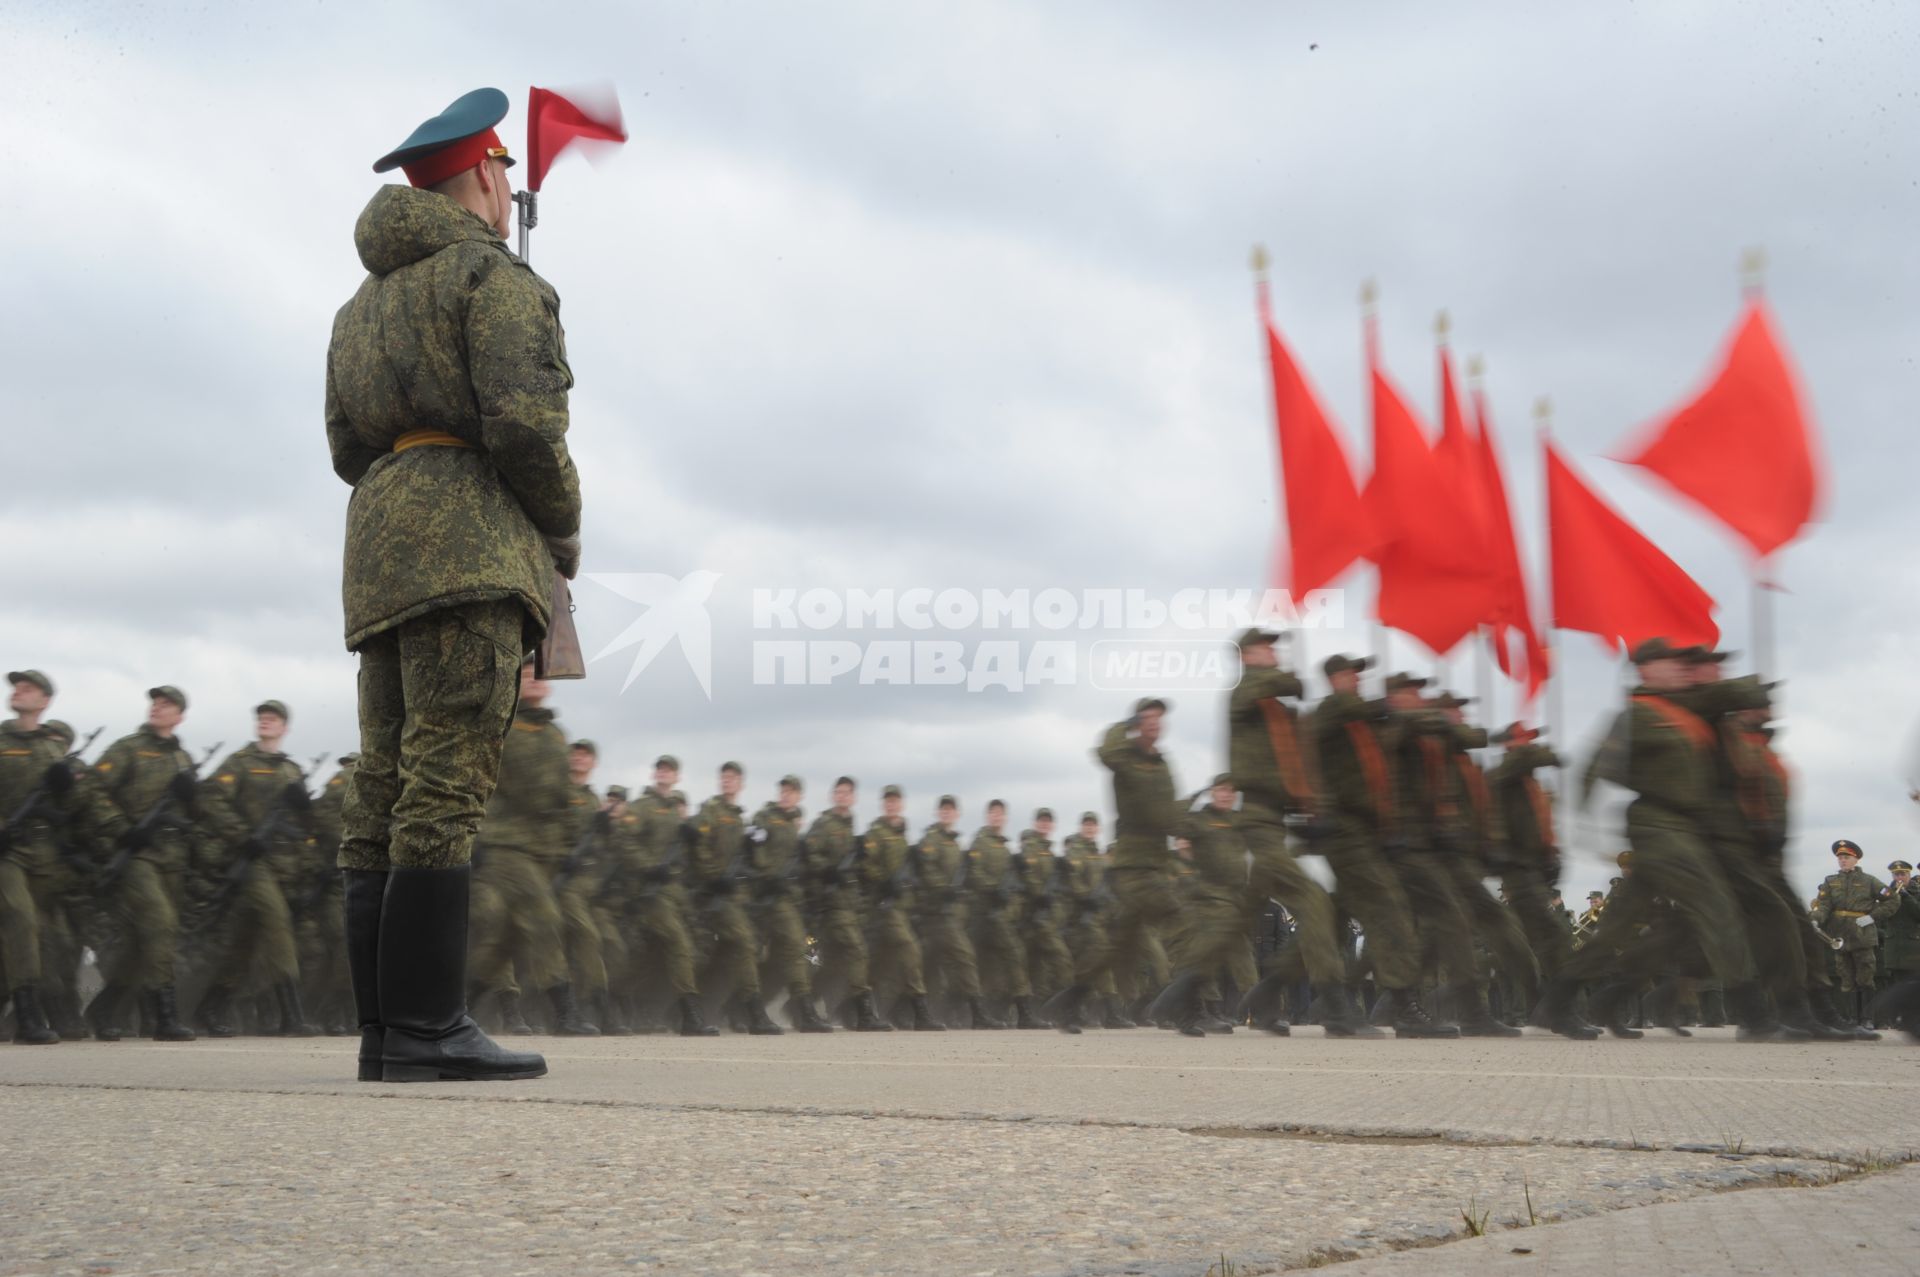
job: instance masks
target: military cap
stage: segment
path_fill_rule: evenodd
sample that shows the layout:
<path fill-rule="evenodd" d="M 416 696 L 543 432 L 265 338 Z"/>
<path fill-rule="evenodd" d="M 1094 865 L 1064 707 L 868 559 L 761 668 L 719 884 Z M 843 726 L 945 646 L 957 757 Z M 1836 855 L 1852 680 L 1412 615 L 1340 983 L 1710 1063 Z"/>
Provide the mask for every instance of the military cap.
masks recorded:
<path fill-rule="evenodd" d="M 667 754 L 663 754 L 656 759 L 655 768 L 669 768 L 676 771 L 680 770 L 681 765 L 677 757 Z"/>
<path fill-rule="evenodd" d="M 936 806 L 942 808 L 949 807 L 957 808 L 959 805 L 956 797 L 950 794 L 941 795 Z"/>
<path fill-rule="evenodd" d="M 629 790 L 623 785 L 612 785 L 607 788 L 606 797 L 611 800 L 625 801 L 629 796 Z"/>
<path fill-rule="evenodd" d="M 1691 664 L 1721 664 L 1737 654 L 1731 651 L 1711 649 L 1704 645 L 1695 644 L 1680 650 L 1677 655 Z"/>
<path fill-rule="evenodd" d="M 187 709 L 188 703 L 186 694 L 175 685 L 162 685 L 148 689 L 149 699 L 167 699 L 183 710 Z"/>
<path fill-rule="evenodd" d="M 836 788 L 843 785 L 857 789 L 857 783 L 853 777 L 846 775 L 842 775 L 835 780 L 834 785 Z"/>
<path fill-rule="evenodd" d="M 784 788 L 791 788 L 797 790 L 804 790 L 804 785 L 800 777 L 794 774 L 786 774 L 780 778 L 779 787 Z"/>
<path fill-rule="evenodd" d="M 1666 637 L 1655 637 L 1644 640 L 1633 648 L 1630 658 L 1633 664 L 1640 665 L 1667 659 L 1686 659 L 1684 649 L 1675 649 Z"/>
<path fill-rule="evenodd" d="M 882 789 L 882 798 L 898 798 L 903 797 L 903 790 L 898 784 L 888 784 Z"/>
<path fill-rule="evenodd" d="M 40 670 L 9 671 L 7 678 L 9 684 L 29 683 L 37 687 L 49 696 L 55 695 L 55 688 L 50 678 Z"/>
<path fill-rule="evenodd" d="M 1044 820 L 1054 820 L 1054 813 L 1050 808 L 1042 807 L 1036 810 L 1034 817 L 1035 821 Z"/>
<path fill-rule="evenodd" d="M 1211 786 L 1230 785 L 1235 785 L 1234 777 L 1229 773 L 1223 772 L 1216 775 L 1210 782 Z"/>
<path fill-rule="evenodd" d="M 1475 698 L 1468 696 L 1461 696 L 1450 691 L 1444 691 L 1431 702 L 1438 708 L 1462 708 L 1473 703 Z"/>
<path fill-rule="evenodd" d="M 592 740 L 585 738 L 574 740 L 570 745 L 568 749 L 586 752 L 597 757 L 598 752 L 596 744 Z"/>
<path fill-rule="evenodd" d="M 1098 813 L 1091 811 L 1085 811 L 1080 819 L 1082 823 L 1090 821 L 1098 823 L 1100 819 Z"/>
<path fill-rule="evenodd" d="M 1903 860 L 1895 860 L 1888 865 L 1888 872 L 1912 872 L 1912 865 Z"/>
<path fill-rule="evenodd" d="M 1150 710 L 1158 710 L 1164 713 L 1170 711 L 1172 705 L 1167 700 L 1157 697 L 1144 697 L 1136 701 L 1133 710 L 1135 715 L 1142 714 Z"/>
<path fill-rule="evenodd" d="M 1831 852 L 1836 856 L 1844 854 L 1860 858 L 1862 854 L 1860 849 L 1856 843 L 1848 839 L 1838 839 L 1831 845 Z"/>
<path fill-rule="evenodd" d="M 260 703 L 254 707 L 254 714 L 272 714 L 278 716 L 284 721 L 290 722 L 290 711 L 285 703 L 277 699 L 270 699 Z"/>
<path fill-rule="evenodd" d="M 744 775 L 744 768 L 739 762 L 732 760 L 728 760 L 723 762 L 718 770 L 723 773 L 728 772 L 732 772 L 736 774 Z"/>
<path fill-rule="evenodd" d="M 1502 745 L 1531 743 L 1542 735 L 1542 730 L 1516 721 L 1490 737 L 1490 744 Z"/>
<path fill-rule="evenodd" d="M 1005 802 L 1000 799 L 996 798 L 991 800 L 987 804 L 987 810 L 991 811 L 995 809 L 1005 810 L 1006 806 Z"/>
<path fill-rule="evenodd" d="M 1588 892 L 1587 896 L 1588 900 L 1605 899 L 1605 893 L 1601 891 L 1596 890 Z"/>
<path fill-rule="evenodd" d="M 1239 633 L 1235 640 L 1236 646 L 1243 649 L 1272 643 L 1280 637 L 1280 632 L 1258 626 L 1251 626 Z"/>
<path fill-rule="evenodd" d="M 439 114 L 418 126 L 401 144 L 375 162 L 372 171 L 381 174 L 402 167 L 412 186 L 428 188 L 494 156 L 510 166 L 515 163 L 494 129 L 510 110 L 506 94 L 495 88 L 481 88 L 459 97 Z"/>
<path fill-rule="evenodd" d="M 62 740 L 70 746 L 76 737 L 75 729 L 68 723 L 62 720 L 53 719 L 45 721 L 42 725 L 44 730 L 50 735 Z"/>
<path fill-rule="evenodd" d="M 1343 654 L 1337 654 L 1326 659 L 1323 663 L 1323 673 L 1330 678 L 1334 674 L 1351 671 L 1358 672 L 1371 668 L 1374 664 L 1373 658 L 1368 656 L 1354 656 Z"/>
<path fill-rule="evenodd" d="M 339 766 L 344 767 L 348 765 L 357 764 L 360 756 L 357 752 L 349 752 L 338 756 L 336 761 Z"/>
<path fill-rule="evenodd" d="M 1390 692 L 1404 690 L 1418 690 L 1427 686 L 1430 680 L 1426 678 L 1416 676 L 1408 672 L 1402 671 L 1388 675 L 1385 681 L 1386 690 Z"/>

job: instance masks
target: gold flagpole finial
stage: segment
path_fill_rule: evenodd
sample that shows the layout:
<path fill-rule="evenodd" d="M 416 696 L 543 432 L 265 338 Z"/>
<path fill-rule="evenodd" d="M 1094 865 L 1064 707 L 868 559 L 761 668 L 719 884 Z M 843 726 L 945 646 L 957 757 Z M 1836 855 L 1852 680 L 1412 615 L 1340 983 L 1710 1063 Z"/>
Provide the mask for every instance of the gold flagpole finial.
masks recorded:
<path fill-rule="evenodd" d="M 1542 396 L 1536 399 L 1533 411 L 1536 424 L 1540 429 L 1545 430 L 1550 426 L 1552 409 L 1550 397 Z"/>
<path fill-rule="evenodd" d="M 1374 279 L 1364 280 L 1360 291 L 1360 303 L 1363 308 L 1370 309 L 1376 305 L 1378 294 L 1378 290 Z"/>
<path fill-rule="evenodd" d="M 1270 258 L 1263 245 L 1255 244 L 1251 251 L 1250 264 L 1252 272 L 1257 276 L 1264 278 L 1267 274 L 1270 263 Z"/>
<path fill-rule="evenodd" d="M 1477 381 L 1484 375 L 1484 359 L 1480 354 L 1470 355 L 1467 361 L 1466 368 L 1467 374 L 1470 379 Z"/>
<path fill-rule="evenodd" d="M 1764 247 L 1754 246 L 1745 250 L 1742 254 L 1740 265 L 1740 273 L 1743 290 L 1749 293 L 1759 291 L 1764 285 L 1764 279 L 1767 262 Z"/>
<path fill-rule="evenodd" d="M 1445 309 L 1441 309 L 1436 315 L 1434 326 L 1436 337 L 1439 342 L 1445 343 L 1448 338 L 1451 326 L 1449 313 Z"/>

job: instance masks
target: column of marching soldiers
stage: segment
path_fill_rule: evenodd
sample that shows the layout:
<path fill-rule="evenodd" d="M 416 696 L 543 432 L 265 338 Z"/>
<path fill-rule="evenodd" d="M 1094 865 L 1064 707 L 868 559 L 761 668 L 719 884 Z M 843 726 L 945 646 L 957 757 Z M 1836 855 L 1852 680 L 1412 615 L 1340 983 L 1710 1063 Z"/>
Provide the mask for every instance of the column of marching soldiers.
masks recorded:
<path fill-rule="evenodd" d="M 715 1009 L 736 1032 L 779 1035 L 769 998 L 799 1032 L 917 1030 L 1160 1026 L 1198 1037 L 1248 1025 L 1285 1035 L 1293 1018 L 1322 1024 L 1328 1036 L 1510 1036 L 1527 1020 L 1575 1039 L 1734 1020 L 1741 1041 L 1862 1040 L 1882 932 L 1886 981 L 1910 991 L 1920 960 L 1920 905 L 1901 861 L 1888 885 L 1858 870 L 1859 848 L 1844 839 L 1810 912 L 1784 877 L 1790 786 L 1770 739 L 1771 687 L 1756 677 L 1720 678 L 1725 654 L 1649 641 L 1632 653 L 1641 680 L 1578 782 L 1608 781 L 1632 791 L 1620 877 L 1577 923 L 1561 903 L 1551 795 L 1537 774 L 1562 762 L 1537 731 L 1517 722 L 1494 734 L 1464 721 L 1466 701 L 1405 673 L 1386 677 L 1382 698 L 1361 695 L 1366 659 L 1335 655 L 1321 667 L 1330 692 L 1305 714 L 1301 676 L 1280 667 L 1270 630 L 1239 636 L 1245 672 L 1227 705 L 1228 771 L 1184 797 L 1158 744 L 1170 705 L 1149 697 L 1102 734 L 1094 754 L 1111 775 L 1117 822 L 1109 844 L 1093 811 L 1056 847 L 1054 814 L 1042 808 L 1016 837 L 997 799 L 968 839 L 951 795 L 916 838 L 899 785 L 880 789 L 881 815 L 859 827 L 855 779 L 841 775 L 809 821 L 800 776 L 781 776 L 772 799 L 748 814 L 742 765 L 723 763 L 713 797 L 690 804 L 675 757 L 659 756 L 648 787 L 592 789 L 596 747 L 564 735 L 529 665 L 477 848 L 469 962 L 474 1013 L 497 1032 L 712 1034 Z M 31 669 L 10 674 L 12 717 L 0 729 L 0 944 L 16 1042 L 262 1033 L 301 1036 L 354 1031 L 335 858 L 349 754 L 323 786 L 282 749 L 291 713 L 276 699 L 255 708 L 256 740 L 224 757 L 191 754 L 178 735 L 189 698 L 174 685 L 151 688 L 146 722 L 87 763 L 70 727 L 48 716 L 54 681 Z M 91 949 L 104 985 L 83 1004 L 80 969 Z M 1324 856 L 1336 885 L 1327 892 L 1297 859 Z M 1472 751 L 1502 748 L 1489 770 Z"/>

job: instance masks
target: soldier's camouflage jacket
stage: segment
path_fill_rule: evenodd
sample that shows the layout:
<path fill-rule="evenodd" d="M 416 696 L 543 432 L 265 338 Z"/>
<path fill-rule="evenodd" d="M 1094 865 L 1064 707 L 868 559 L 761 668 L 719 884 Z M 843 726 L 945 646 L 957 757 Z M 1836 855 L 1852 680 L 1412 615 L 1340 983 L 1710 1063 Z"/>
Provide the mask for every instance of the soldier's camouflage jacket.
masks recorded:
<path fill-rule="evenodd" d="M 1842 951 L 1871 950 L 1877 945 L 1876 923 L 1891 918 L 1900 905 L 1900 899 L 1885 896 L 1885 884 L 1856 866 L 1850 871 L 1830 875 L 1822 882 L 1810 911 L 1811 921 L 1830 937 L 1840 941 Z"/>
<path fill-rule="evenodd" d="M 518 710 L 503 743 L 498 783 L 487 804 L 478 839 L 484 855 L 500 849 L 534 857 L 556 868 L 570 849 L 565 835 L 573 787 L 568 768 L 568 742 L 550 709 L 523 705 Z"/>
<path fill-rule="evenodd" d="M 542 536 L 575 536 L 580 526 L 580 485 L 565 442 L 570 375 L 555 293 L 477 216 L 437 192 L 387 184 L 371 199 L 355 227 L 355 244 L 369 275 L 335 320 L 327 362 L 325 417 L 333 468 L 354 490 L 348 508 L 342 589 L 347 647 L 430 610 L 484 600 L 516 598 L 543 633 L 551 610 L 553 560 Z M 463 446 L 409 446 L 404 437 L 425 431 L 451 436 Z"/>

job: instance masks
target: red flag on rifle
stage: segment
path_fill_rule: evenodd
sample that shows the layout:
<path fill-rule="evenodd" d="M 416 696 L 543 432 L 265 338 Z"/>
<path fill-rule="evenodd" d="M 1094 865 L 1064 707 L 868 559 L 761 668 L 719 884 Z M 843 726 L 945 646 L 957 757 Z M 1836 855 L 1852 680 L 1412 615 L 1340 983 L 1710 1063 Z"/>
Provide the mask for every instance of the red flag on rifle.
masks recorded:
<path fill-rule="evenodd" d="M 1496 581 L 1496 605 L 1491 631 L 1495 656 L 1503 673 L 1524 681 L 1525 701 L 1531 703 L 1548 677 L 1548 656 L 1532 616 L 1530 602 L 1489 409 L 1480 390 L 1474 390 L 1474 410 L 1478 431 L 1478 458 L 1487 513 L 1488 550 Z M 1518 670 L 1512 658 L 1510 638 L 1515 635 L 1521 639 L 1525 670 Z"/>
<path fill-rule="evenodd" d="M 1279 455 L 1288 529 L 1287 587 L 1297 600 L 1308 591 L 1328 586 L 1374 546 L 1374 529 L 1360 498 L 1344 444 L 1280 336 L 1268 312 L 1263 288 L 1260 307 L 1270 361 Z"/>

